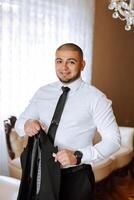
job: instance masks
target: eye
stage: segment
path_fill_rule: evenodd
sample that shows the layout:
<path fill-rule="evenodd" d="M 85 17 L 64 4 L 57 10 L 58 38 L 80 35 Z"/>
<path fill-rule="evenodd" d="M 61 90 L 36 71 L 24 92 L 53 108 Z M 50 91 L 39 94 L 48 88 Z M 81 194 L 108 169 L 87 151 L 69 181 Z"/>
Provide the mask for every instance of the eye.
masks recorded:
<path fill-rule="evenodd" d="M 75 62 L 73 61 L 71 61 L 71 64 L 75 64 Z"/>
<path fill-rule="evenodd" d="M 71 60 L 68 62 L 73 65 L 75 64 L 75 61 Z"/>
<path fill-rule="evenodd" d="M 62 62 L 62 60 L 56 60 L 57 65 L 58 64 L 61 64 Z"/>

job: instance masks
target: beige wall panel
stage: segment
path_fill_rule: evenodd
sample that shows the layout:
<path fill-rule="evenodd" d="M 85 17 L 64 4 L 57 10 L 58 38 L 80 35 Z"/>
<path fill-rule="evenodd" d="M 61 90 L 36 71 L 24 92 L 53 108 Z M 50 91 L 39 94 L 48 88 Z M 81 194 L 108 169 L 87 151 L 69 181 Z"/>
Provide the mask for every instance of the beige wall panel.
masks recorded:
<path fill-rule="evenodd" d="M 108 0 L 96 0 L 95 26 L 94 29 L 94 39 L 93 58 L 92 81 L 93 85 L 94 85 L 103 91 L 113 102 L 113 106 L 116 117 L 119 125 L 130 126 L 134 126 L 134 28 L 129 32 L 124 30 L 124 23 L 117 19 L 116 20 L 111 17 L 113 12 L 107 9 Z"/>

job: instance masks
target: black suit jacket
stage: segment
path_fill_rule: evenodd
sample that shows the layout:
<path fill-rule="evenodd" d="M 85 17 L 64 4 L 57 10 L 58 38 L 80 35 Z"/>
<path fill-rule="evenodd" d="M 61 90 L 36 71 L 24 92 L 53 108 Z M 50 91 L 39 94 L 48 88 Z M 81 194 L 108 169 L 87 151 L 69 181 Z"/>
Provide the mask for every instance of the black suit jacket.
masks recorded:
<path fill-rule="evenodd" d="M 48 135 L 42 130 L 40 130 L 38 136 L 34 137 L 29 137 L 27 146 L 26 147 L 21 155 L 22 175 L 21 182 L 20 186 L 17 200 L 37 200 L 35 199 L 42 200 L 58 200 L 59 198 L 60 182 L 60 164 L 57 162 L 55 162 L 53 157 L 52 156 L 53 153 L 57 153 L 58 150 L 56 146 L 55 148 L 53 145 L 50 141 Z M 38 168 L 38 158 L 39 154 L 38 149 L 38 145 L 40 145 L 41 153 L 41 179 L 40 190 L 37 198 L 36 191 L 37 176 Z"/>

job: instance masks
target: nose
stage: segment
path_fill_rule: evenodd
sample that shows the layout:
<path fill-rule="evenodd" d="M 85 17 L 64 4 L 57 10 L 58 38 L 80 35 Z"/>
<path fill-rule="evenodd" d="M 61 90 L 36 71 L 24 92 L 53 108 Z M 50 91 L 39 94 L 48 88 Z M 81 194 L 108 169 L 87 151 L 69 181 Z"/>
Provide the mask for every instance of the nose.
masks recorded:
<path fill-rule="evenodd" d="M 62 66 L 62 69 L 66 71 L 68 68 L 67 62 L 65 61 Z"/>

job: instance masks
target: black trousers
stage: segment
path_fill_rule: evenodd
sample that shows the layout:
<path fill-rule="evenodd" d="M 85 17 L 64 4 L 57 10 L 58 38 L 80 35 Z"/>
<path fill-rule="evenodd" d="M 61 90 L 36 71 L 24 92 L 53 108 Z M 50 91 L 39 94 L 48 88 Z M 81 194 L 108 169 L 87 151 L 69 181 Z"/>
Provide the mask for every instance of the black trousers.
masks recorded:
<path fill-rule="evenodd" d="M 59 200 L 94 200 L 94 183 L 95 185 L 94 175 L 92 169 L 90 165 L 82 165 L 71 168 L 63 169 L 61 171 L 61 181 L 60 196 Z"/>

